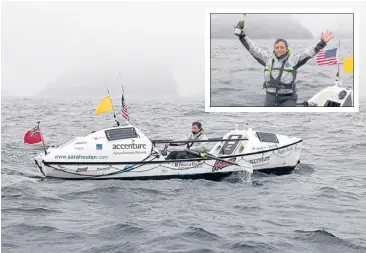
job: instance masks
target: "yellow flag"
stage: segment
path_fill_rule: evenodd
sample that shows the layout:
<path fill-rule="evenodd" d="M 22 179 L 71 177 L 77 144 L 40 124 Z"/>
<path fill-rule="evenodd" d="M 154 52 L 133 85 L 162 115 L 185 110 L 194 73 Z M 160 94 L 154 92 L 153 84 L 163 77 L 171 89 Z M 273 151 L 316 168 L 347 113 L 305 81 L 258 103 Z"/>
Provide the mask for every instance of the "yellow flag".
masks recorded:
<path fill-rule="evenodd" d="M 343 59 L 344 65 L 344 71 L 345 73 L 349 73 L 353 72 L 353 55 L 352 57 L 348 57 Z"/>
<path fill-rule="evenodd" d="M 95 111 L 96 115 L 109 111 L 113 109 L 113 107 L 110 96 L 107 96 L 103 98 L 100 102 Z"/>

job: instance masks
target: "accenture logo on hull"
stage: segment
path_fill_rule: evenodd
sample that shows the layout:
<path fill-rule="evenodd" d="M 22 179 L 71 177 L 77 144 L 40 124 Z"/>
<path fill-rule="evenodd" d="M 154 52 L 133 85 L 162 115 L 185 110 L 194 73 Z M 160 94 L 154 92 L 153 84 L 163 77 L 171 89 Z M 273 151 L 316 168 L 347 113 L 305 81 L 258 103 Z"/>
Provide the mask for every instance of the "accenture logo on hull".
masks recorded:
<path fill-rule="evenodd" d="M 148 145 L 144 144 L 138 144 L 132 143 L 134 144 L 113 144 L 112 149 L 117 149 L 122 150 L 129 149 L 127 150 L 135 149 L 133 150 L 140 149 L 144 149 L 148 148 L 146 146 Z"/>

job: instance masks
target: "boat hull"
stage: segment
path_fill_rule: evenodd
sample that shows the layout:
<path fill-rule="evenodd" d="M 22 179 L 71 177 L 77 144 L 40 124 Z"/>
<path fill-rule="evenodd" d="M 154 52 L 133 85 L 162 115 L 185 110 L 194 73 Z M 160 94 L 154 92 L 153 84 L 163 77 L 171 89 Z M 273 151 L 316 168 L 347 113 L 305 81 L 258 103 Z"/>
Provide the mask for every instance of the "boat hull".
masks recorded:
<path fill-rule="evenodd" d="M 250 153 L 227 156 L 222 156 L 221 158 L 240 164 L 240 166 L 233 165 L 228 163 L 211 159 L 172 160 L 165 160 L 153 159 L 147 162 L 130 164 L 114 162 L 112 163 L 104 162 L 80 162 L 76 163 L 66 162 L 49 162 L 45 161 L 47 157 L 42 154 L 35 159 L 35 163 L 41 172 L 45 177 L 49 177 L 67 179 L 120 179 L 133 180 L 138 179 L 142 180 L 147 179 L 170 179 L 174 178 L 219 180 L 237 172 L 248 171 L 252 170 L 270 174 L 281 175 L 289 173 L 296 167 L 299 161 L 302 143 L 303 140 L 284 146 L 266 150 L 258 150 Z"/>
<path fill-rule="evenodd" d="M 36 159 L 35 162 L 37 166 L 45 177 L 49 177 L 73 179 L 155 179 L 186 178 L 206 178 L 219 179 L 228 176 L 232 173 L 242 171 L 246 169 L 252 171 L 251 165 L 244 161 L 240 163 L 241 167 L 214 160 L 192 159 L 193 160 L 150 161 L 146 163 L 125 164 L 125 163 L 107 163 L 61 164 L 50 164 L 42 160 Z"/>
<path fill-rule="evenodd" d="M 335 85 L 336 86 L 327 87 L 320 91 L 307 101 L 310 106 L 332 107 L 352 107 L 354 103 L 353 98 L 353 90 L 349 90 Z"/>
<path fill-rule="evenodd" d="M 280 175 L 284 175 L 292 172 L 296 167 L 299 163 L 300 159 L 300 155 L 302 147 L 302 142 L 297 142 L 299 143 L 292 144 L 285 147 L 261 153 L 259 159 L 257 154 L 257 157 L 249 160 L 253 166 L 253 170 L 263 173 L 269 174 Z"/>

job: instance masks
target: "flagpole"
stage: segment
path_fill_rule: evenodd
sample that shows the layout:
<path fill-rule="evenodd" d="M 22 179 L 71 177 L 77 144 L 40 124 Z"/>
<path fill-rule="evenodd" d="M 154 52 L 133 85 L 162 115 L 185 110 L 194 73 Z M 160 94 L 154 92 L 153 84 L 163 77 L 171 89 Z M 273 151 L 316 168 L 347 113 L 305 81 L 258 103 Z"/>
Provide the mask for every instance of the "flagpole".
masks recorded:
<path fill-rule="evenodd" d="M 123 85 L 121 82 L 122 96 L 122 102 L 121 100 L 122 104 L 121 110 L 122 118 L 123 116 L 126 120 L 126 124 L 129 124 L 129 118 L 127 109 L 126 107 L 127 114 L 127 118 L 124 117 L 123 110 L 125 105 L 124 104 L 124 90 Z M 119 72 L 119 75 L 121 75 L 121 72 Z"/>
<path fill-rule="evenodd" d="M 340 69 L 339 64 L 340 66 L 340 61 L 338 56 L 337 59 L 338 57 L 338 60 L 337 69 L 338 67 L 337 71 L 337 75 L 336 76 L 339 81 L 339 79 L 340 76 L 339 75 Z M 340 40 L 339 38 L 337 53 L 337 55 L 339 55 L 340 49 Z"/>
<path fill-rule="evenodd" d="M 47 154 L 47 153 L 45 145 L 43 136 L 42 132 L 40 128 L 40 121 L 38 121 L 37 124 L 38 124 L 38 128 L 40 132 L 41 138 L 42 143 L 45 154 L 46 156 Z"/>
<path fill-rule="evenodd" d="M 337 66 L 337 72 L 336 76 L 335 83 L 337 86 L 341 86 L 340 75 L 340 61 L 339 57 L 338 57 L 337 58 L 337 63 L 338 61 Z M 340 38 L 338 41 L 337 52 L 337 56 L 338 56 L 339 56 L 340 48 Z M 342 24 L 339 25 L 342 26 Z"/>
<path fill-rule="evenodd" d="M 116 120 L 116 116 L 113 104 L 112 99 L 109 92 L 109 91 L 108 87 L 107 90 L 109 97 L 111 101 L 113 113 L 114 119 L 117 126 L 119 126 L 120 125 L 117 119 Z"/>
<path fill-rule="evenodd" d="M 121 107 L 122 105 L 121 112 L 123 117 L 124 102 L 124 89 L 122 84 L 121 83 L 122 94 L 122 98 L 123 98 L 121 102 L 122 102 L 122 104 Z M 129 115 L 128 118 L 124 118 L 126 119 L 126 124 L 129 124 Z M 126 109 L 127 111 L 127 108 Z"/>

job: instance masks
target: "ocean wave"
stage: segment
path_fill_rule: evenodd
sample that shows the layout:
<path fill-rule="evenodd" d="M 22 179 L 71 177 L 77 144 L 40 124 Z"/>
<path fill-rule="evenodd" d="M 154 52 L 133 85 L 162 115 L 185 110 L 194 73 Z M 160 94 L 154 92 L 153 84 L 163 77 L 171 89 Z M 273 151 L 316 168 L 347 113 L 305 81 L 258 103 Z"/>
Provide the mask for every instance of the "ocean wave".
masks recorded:
<path fill-rule="evenodd" d="M 214 240 L 220 238 L 217 234 L 210 232 L 200 227 L 189 226 L 188 231 L 181 233 L 181 236 L 184 237 L 188 237 L 199 238 L 203 240 Z"/>
<path fill-rule="evenodd" d="M 350 250 L 359 250 L 361 251 L 356 251 L 361 253 L 363 249 L 364 250 L 366 251 L 366 247 L 361 246 L 354 243 L 348 240 L 343 239 L 335 235 L 323 228 L 320 229 L 312 231 L 300 230 L 295 230 L 295 233 L 301 234 L 301 236 L 296 237 L 296 239 L 310 242 L 314 244 L 321 244 L 323 248 L 324 252 L 327 249 L 340 250 L 338 251 L 332 251 L 335 252 L 355 252 Z"/>
<path fill-rule="evenodd" d="M 59 214 L 64 212 L 58 210 L 46 208 L 44 207 L 38 207 L 30 208 L 20 207 L 18 208 L 3 208 L 2 211 L 5 214 L 3 215 L 8 215 L 15 214 L 13 213 L 19 214 L 23 213 L 23 215 L 30 215 L 34 214 L 38 215 L 53 214 Z"/>
<path fill-rule="evenodd" d="M 14 120 L 2 122 L 2 129 L 7 129 L 2 144 L 2 196 L 3 222 L 2 240 L 4 251 L 15 252 L 176 252 L 284 252 L 290 249 L 295 252 L 349 253 L 366 251 L 363 239 L 366 233 L 361 223 L 365 216 L 363 200 L 366 196 L 362 159 L 366 146 L 361 142 L 364 132 L 361 126 L 365 118 L 365 103 L 361 101 L 361 113 L 330 114 L 252 113 L 205 113 L 203 103 L 189 102 L 178 103 L 159 101 L 152 103 L 140 103 L 130 107 L 131 123 L 147 133 L 160 139 L 175 139 L 190 133 L 191 123 L 199 118 L 210 137 L 222 136 L 236 124 L 241 128 L 250 127 L 254 130 L 303 137 L 304 143 L 300 158 L 300 169 L 285 177 L 254 173 L 250 184 L 239 180 L 215 182 L 204 180 L 131 181 L 107 180 L 94 181 L 90 180 L 79 181 L 33 178 L 38 172 L 33 163 L 33 155 L 42 151 L 23 145 L 21 139 L 36 115 L 41 118 L 47 145 L 65 142 L 74 136 L 87 134 L 92 130 L 110 127 L 113 123 L 113 114 L 94 116 L 93 111 L 96 101 L 85 103 L 73 101 L 59 103 L 54 101 L 45 102 L 37 99 L 29 99 L 26 106 L 15 99 L 3 117 Z M 47 102 L 52 104 L 53 115 L 45 116 Z M 18 118 L 14 115 L 20 110 L 26 117 Z M 335 140 L 339 140 L 345 148 L 341 149 Z M 318 226 L 331 226 L 323 231 Z M 306 228 L 299 233 L 292 230 Z"/>

